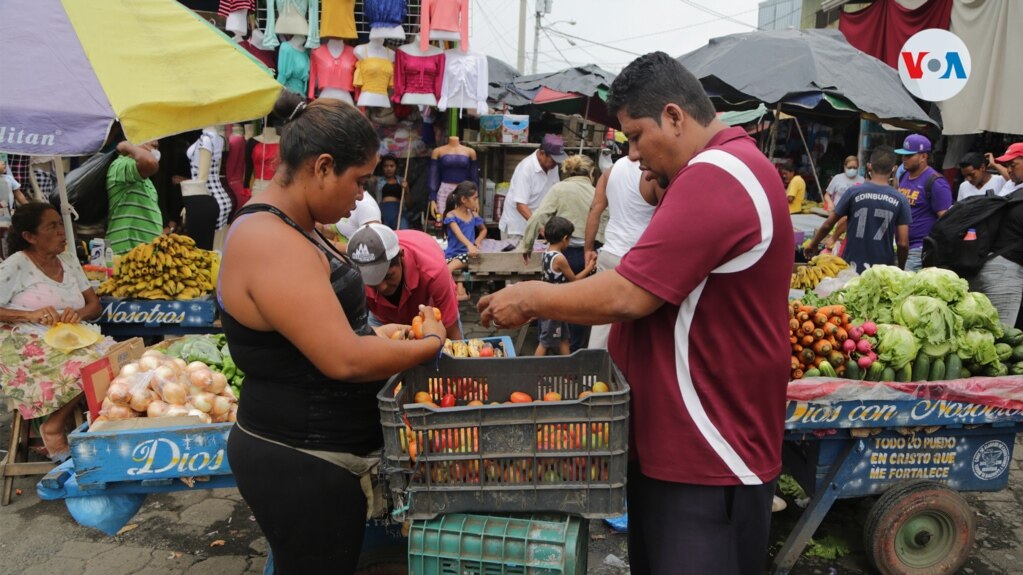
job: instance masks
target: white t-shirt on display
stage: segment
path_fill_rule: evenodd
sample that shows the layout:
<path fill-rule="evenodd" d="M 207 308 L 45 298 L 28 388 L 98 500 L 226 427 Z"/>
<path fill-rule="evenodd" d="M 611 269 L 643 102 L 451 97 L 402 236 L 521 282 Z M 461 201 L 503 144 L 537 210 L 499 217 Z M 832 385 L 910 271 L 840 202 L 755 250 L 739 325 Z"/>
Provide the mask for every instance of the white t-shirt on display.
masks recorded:
<path fill-rule="evenodd" d="M 959 188 L 957 199 L 959 201 L 974 196 L 984 195 L 989 191 L 993 191 L 999 195 L 1006 195 L 1012 191 L 1012 187 L 1005 187 L 1006 180 L 1000 175 L 992 175 L 988 181 L 979 189 L 968 181 L 963 181 Z"/>

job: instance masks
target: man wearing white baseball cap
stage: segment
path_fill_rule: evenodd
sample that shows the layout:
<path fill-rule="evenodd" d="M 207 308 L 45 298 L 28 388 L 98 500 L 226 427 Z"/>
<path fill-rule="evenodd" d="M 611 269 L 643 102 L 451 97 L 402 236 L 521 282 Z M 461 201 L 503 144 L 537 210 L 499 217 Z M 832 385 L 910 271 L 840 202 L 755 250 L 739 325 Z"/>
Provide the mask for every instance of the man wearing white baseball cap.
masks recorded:
<path fill-rule="evenodd" d="M 347 255 L 359 269 L 366 285 L 366 300 L 370 312 L 369 324 L 375 327 L 390 323 L 409 324 L 414 316 L 418 314 L 420 305 L 430 305 L 440 310 L 449 339 L 462 339 L 455 283 L 446 263 L 444 254 L 435 240 L 427 234 L 413 230 L 394 230 L 380 223 L 370 223 L 357 230 L 348 241 Z"/>

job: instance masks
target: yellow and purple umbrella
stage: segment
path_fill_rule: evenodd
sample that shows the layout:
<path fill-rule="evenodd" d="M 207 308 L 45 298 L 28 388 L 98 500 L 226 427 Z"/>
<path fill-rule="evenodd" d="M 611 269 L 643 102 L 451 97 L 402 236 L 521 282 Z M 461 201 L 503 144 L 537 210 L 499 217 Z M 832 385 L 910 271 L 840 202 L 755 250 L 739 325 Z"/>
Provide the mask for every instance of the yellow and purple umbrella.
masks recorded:
<path fill-rule="evenodd" d="M 69 156 L 91 154 L 101 149 L 113 122 L 119 120 L 128 140 L 136 144 L 202 127 L 248 120 L 267 115 L 282 87 L 264 66 L 208 23 L 174 0 L 5 0 L 0 3 L 0 52 L 3 56 L 0 96 L 0 151 L 36 156 Z"/>

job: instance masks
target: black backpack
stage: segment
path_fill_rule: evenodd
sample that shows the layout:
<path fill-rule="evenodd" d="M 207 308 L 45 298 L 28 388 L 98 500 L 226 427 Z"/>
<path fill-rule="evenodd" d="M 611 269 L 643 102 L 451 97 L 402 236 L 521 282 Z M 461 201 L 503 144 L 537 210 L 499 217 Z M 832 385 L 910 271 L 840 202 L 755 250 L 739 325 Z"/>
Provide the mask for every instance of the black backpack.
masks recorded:
<path fill-rule="evenodd" d="M 963 278 L 969 278 L 979 272 L 990 255 L 1006 208 L 1023 200 L 1023 194 L 1017 192 L 1005 197 L 990 192 L 986 195 L 971 197 L 953 204 L 947 212 L 935 222 L 930 233 L 924 240 L 921 264 L 925 267 L 939 267 L 953 271 Z M 977 239 L 968 240 L 964 238 L 970 229 L 974 230 Z"/>

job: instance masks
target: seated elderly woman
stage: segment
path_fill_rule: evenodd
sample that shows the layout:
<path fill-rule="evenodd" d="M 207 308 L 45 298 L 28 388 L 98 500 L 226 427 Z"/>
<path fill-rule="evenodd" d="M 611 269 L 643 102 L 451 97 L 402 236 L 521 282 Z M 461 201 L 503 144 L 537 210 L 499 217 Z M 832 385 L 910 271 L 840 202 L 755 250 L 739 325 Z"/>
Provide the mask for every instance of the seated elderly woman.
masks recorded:
<path fill-rule="evenodd" d="M 99 300 L 85 276 L 83 269 L 71 254 L 65 253 L 66 237 L 60 214 L 51 204 L 32 202 L 19 207 L 12 217 L 10 243 L 13 254 L 0 264 L 0 385 L 4 394 L 26 420 L 41 420 L 40 431 L 48 456 L 57 462 L 68 456 L 67 428 L 82 393 L 80 368 L 101 356 L 109 341 L 70 351 L 61 351 L 46 344 L 42 336 L 48 328 L 59 323 L 74 324 L 97 318 L 101 312 Z"/>

